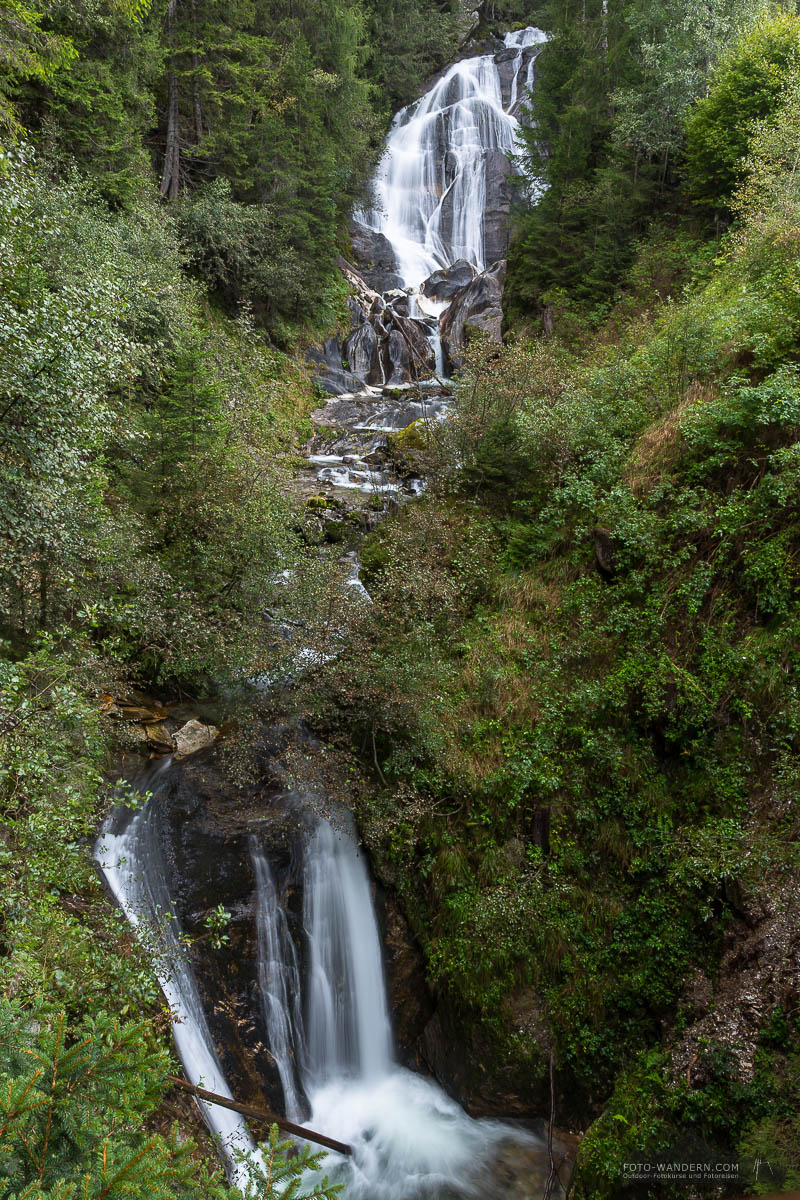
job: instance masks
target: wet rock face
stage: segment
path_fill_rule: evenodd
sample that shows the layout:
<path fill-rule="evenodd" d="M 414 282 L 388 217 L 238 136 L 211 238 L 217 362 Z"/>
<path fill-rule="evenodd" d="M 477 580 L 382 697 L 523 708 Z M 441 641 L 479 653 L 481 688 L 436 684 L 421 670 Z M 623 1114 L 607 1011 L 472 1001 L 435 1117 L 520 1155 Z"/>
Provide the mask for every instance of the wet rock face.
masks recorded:
<path fill-rule="evenodd" d="M 190 952 L 207 1019 L 223 1068 L 237 1098 L 282 1112 L 283 1096 L 278 1070 L 264 1042 L 264 1025 L 257 982 L 256 906 L 255 879 L 251 864 L 250 839 L 254 834 L 268 850 L 279 893 L 286 898 L 290 923 L 300 945 L 302 922 L 301 880 L 296 842 L 303 836 L 302 826 L 286 819 L 285 796 L 275 784 L 245 793 L 221 770 L 214 755 L 204 752 L 181 764 L 181 769 L 173 771 L 157 797 L 169 890 L 180 925 L 192 941 Z M 210 912 L 220 904 L 232 915 L 224 931 L 229 940 L 217 948 L 211 943 L 205 922 Z"/>
<path fill-rule="evenodd" d="M 494 56 L 494 61 L 497 67 L 500 80 L 503 107 L 519 119 L 522 108 L 528 98 L 527 87 L 531 65 L 543 48 L 543 43 L 539 42 L 525 48 L 518 69 L 514 70 L 519 51 L 514 47 L 503 47 Z M 516 81 L 516 92 L 514 87 Z"/>
<path fill-rule="evenodd" d="M 512 99 L 514 81 L 517 74 L 517 63 L 519 52 L 516 47 L 504 47 L 494 55 L 494 61 L 497 67 L 500 81 L 503 107 L 508 108 Z"/>
<path fill-rule="evenodd" d="M 424 1068 L 474 1117 L 525 1117 L 532 1112 L 548 1111 L 550 1106 L 548 1049 L 544 1029 L 536 1039 L 536 1061 L 503 1058 L 493 1038 L 478 1026 L 463 1023 L 442 1002 L 425 1028 L 419 1049 L 420 1060 Z"/>
<path fill-rule="evenodd" d="M 463 362 L 463 353 L 470 331 L 479 332 L 498 344 L 502 341 L 502 325 L 503 317 L 502 302 L 506 268 L 506 263 L 501 260 L 479 275 L 456 295 L 439 321 L 443 345 L 450 362 L 457 367 Z"/>
<path fill-rule="evenodd" d="M 377 293 L 403 287 L 403 282 L 396 270 L 397 265 L 395 255 L 390 242 L 383 234 L 370 229 L 352 218 L 349 226 L 355 267 L 366 284 Z"/>
<path fill-rule="evenodd" d="M 433 1004 L 425 978 L 424 959 L 412 936 L 407 922 L 393 896 L 388 895 L 378 896 L 378 909 L 381 928 L 389 1005 L 399 1059 L 405 1066 L 418 1069 L 422 1063 L 422 1041 L 425 1030 L 433 1015 Z"/>
<path fill-rule="evenodd" d="M 306 358 L 310 365 L 313 380 L 327 395 L 339 395 L 359 390 L 363 382 L 345 367 L 341 342 L 337 337 L 331 337 L 320 347 L 311 347 L 306 352 Z"/>
<path fill-rule="evenodd" d="M 472 264 L 463 259 L 459 259 L 451 266 L 435 272 L 424 281 L 420 288 L 421 295 L 439 302 L 451 300 L 457 293 L 473 281 L 478 272 Z"/>
<path fill-rule="evenodd" d="M 484 261 L 489 265 L 507 257 L 510 233 L 511 186 L 512 166 L 507 156 L 499 150 L 491 150 L 486 153 L 485 161 L 486 181 L 486 198 L 484 212 Z"/>

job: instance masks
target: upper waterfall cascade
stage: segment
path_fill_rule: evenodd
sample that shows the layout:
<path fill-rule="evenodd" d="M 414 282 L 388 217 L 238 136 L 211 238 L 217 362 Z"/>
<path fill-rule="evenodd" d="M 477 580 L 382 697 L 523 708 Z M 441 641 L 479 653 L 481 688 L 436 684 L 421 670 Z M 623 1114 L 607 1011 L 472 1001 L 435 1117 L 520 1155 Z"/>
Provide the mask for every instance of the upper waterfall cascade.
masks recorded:
<path fill-rule="evenodd" d="M 416 288 L 433 272 L 463 258 L 480 270 L 488 266 L 485 221 L 487 198 L 487 159 L 493 151 L 509 157 L 518 150 L 519 112 L 533 83 L 535 50 L 545 42 L 546 35 L 535 27 L 505 35 L 505 53 L 476 56 L 453 64 L 420 100 L 400 111 L 394 119 L 374 181 L 374 204 L 358 216 L 362 223 L 389 239 L 397 259 L 397 270 L 407 288 Z"/>

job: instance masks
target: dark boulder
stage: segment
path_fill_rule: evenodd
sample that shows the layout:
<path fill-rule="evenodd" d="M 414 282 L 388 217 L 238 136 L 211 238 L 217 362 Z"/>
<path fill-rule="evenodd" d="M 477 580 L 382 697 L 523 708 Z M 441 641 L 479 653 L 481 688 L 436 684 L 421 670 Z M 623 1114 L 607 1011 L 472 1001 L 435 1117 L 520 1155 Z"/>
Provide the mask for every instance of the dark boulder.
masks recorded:
<path fill-rule="evenodd" d="M 361 324 L 349 335 L 344 344 L 344 354 L 351 371 L 367 384 L 381 385 L 382 375 L 380 361 L 378 335 L 372 323 L 366 321 Z"/>
<path fill-rule="evenodd" d="M 313 381 L 328 395 L 340 395 L 360 390 L 363 384 L 359 377 L 345 368 L 343 360 L 343 348 L 338 338 L 334 337 L 329 339 L 320 347 L 312 347 L 306 350 L 305 356 L 311 367 Z"/>
<path fill-rule="evenodd" d="M 380 386 L 384 383 L 400 384 L 431 375 L 435 367 L 435 356 L 428 339 L 435 326 L 434 318 L 409 318 L 409 297 L 403 289 L 390 289 L 385 296 L 379 295 L 352 264 L 341 258 L 338 263 L 351 291 L 348 302 L 352 328 L 343 341 L 335 337 L 306 351 L 306 358 L 312 364 L 314 380 L 328 394 L 333 396 L 361 392 L 365 385 Z"/>
<path fill-rule="evenodd" d="M 436 271 L 425 280 L 419 289 L 421 294 L 426 297 L 438 301 L 451 300 L 456 293 L 471 283 L 477 273 L 477 269 L 470 263 L 463 259 L 459 259 L 450 266 Z"/>
<path fill-rule="evenodd" d="M 506 269 L 506 263 L 501 260 L 480 274 L 455 297 L 440 319 L 440 330 L 444 349 L 453 367 L 461 365 L 467 338 L 471 332 L 480 333 L 499 344 L 502 339 L 502 300 Z"/>
<path fill-rule="evenodd" d="M 441 997 L 434 1015 L 425 1029 L 419 1050 L 421 1062 L 447 1092 L 460 1102 L 471 1115 L 483 1117 L 524 1117 L 531 1113 L 547 1111 L 549 1096 L 549 1038 L 541 1011 L 541 1001 L 531 992 L 515 994 L 498 1014 L 512 1028 L 523 1036 L 527 1052 L 519 1061 L 502 1053 L 496 1039 L 459 1015 Z M 520 1023 L 511 1024 L 515 1016 Z"/>
<path fill-rule="evenodd" d="M 385 346 L 387 384 L 409 383 L 413 377 L 411 357 L 406 339 L 398 329 L 393 329 L 390 333 Z"/>
<path fill-rule="evenodd" d="M 434 326 L 423 320 L 403 317 L 398 314 L 393 314 L 393 327 L 402 334 L 408 348 L 413 378 L 418 378 L 430 373 L 435 368 L 435 356 L 430 343 L 429 338 Z"/>
<path fill-rule="evenodd" d="M 396 288 L 402 288 L 403 282 L 397 271 L 397 262 L 390 242 L 384 235 L 367 227 L 354 219 L 350 219 L 350 234 L 354 261 L 362 278 L 368 286 L 377 292 L 384 292 Z"/>
<path fill-rule="evenodd" d="M 392 311 L 396 314 L 403 316 L 408 316 L 409 312 L 409 299 L 408 295 L 404 290 L 398 289 L 393 289 L 386 292 L 384 298 L 386 303 L 391 305 Z"/>

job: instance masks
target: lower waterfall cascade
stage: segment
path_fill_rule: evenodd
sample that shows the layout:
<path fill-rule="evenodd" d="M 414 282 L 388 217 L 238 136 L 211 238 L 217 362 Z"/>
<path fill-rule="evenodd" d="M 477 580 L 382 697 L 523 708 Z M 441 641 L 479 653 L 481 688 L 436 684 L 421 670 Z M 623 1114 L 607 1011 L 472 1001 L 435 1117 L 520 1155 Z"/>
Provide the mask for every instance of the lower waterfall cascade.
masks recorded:
<path fill-rule="evenodd" d="M 111 891 L 133 927 L 147 929 L 148 945 L 155 945 L 154 970 L 171 1012 L 174 1042 L 189 1081 L 228 1098 L 233 1098 L 214 1046 L 195 979 L 182 942 L 182 931 L 175 915 L 167 883 L 163 849 L 165 835 L 159 804 L 159 783 L 171 767 L 172 758 L 162 759 L 147 775 L 142 788 L 153 793 L 143 808 L 135 812 L 120 806 L 111 813 L 95 846 L 95 858 Z M 231 1182 L 244 1190 L 249 1174 L 238 1156 L 255 1152 L 245 1120 L 229 1109 L 198 1100 L 201 1113 L 219 1145 Z"/>
<path fill-rule="evenodd" d="M 543 1194 L 547 1175 L 541 1139 L 517 1125 L 493 1119 L 472 1119 L 437 1083 L 401 1066 L 396 1059 L 382 958 L 381 941 L 369 875 L 352 816 L 344 811 L 323 817 L 305 808 L 306 835 L 302 847 L 302 932 L 293 929 L 256 824 L 247 841 L 254 892 L 256 971 L 263 1039 L 279 1075 L 286 1117 L 353 1146 L 353 1158 L 326 1155 L 323 1172 L 344 1186 L 344 1200 L 456 1200 L 463 1197 L 527 1200 Z M 410 319 L 439 314 L 447 306 L 417 293 L 420 285 L 434 272 L 463 259 L 479 272 L 493 261 L 485 226 L 487 154 L 512 155 L 517 147 L 518 116 L 534 78 L 535 52 L 546 36 L 535 28 L 506 35 L 503 52 L 462 60 L 446 70 L 423 98 L 396 116 L 374 181 L 375 206 L 358 219 L 390 241 L 407 295 Z M 94 853 L 113 895 L 135 928 L 151 928 L 148 945 L 156 941 L 155 971 L 172 1013 L 175 1044 L 189 1082 L 231 1097 L 169 891 L 164 858 L 160 779 L 181 767 L 166 761 L 147 777 L 151 798 L 136 812 L 119 807 L 110 815 Z M 337 437 L 308 449 L 309 486 L 344 492 L 415 495 L 425 484 L 415 479 L 397 482 L 374 468 L 374 456 L 387 432 L 446 415 L 446 400 L 418 391 L 401 400 L 396 388 L 367 387 L 329 401 L 320 424 Z M 218 1106 L 199 1101 L 203 1117 L 218 1140 L 231 1181 L 245 1191 L 249 1172 L 238 1158 L 255 1150 L 244 1119 Z M 505 1154 L 518 1165 L 504 1174 L 512 1183 L 497 1183 L 497 1164 Z M 440 346 L 431 339 L 437 374 L 443 374 Z M 356 568 L 350 572 L 349 587 L 363 590 Z"/>
<path fill-rule="evenodd" d="M 345 1185 L 345 1200 L 454 1200 L 458 1197 L 499 1197 L 517 1200 L 541 1194 L 544 1180 L 542 1141 L 522 1128 L 492 1119 L 473 1119 L 433 1081 L 399 1065 L 395 1057 L 382 960 L 382 948 L 366 862 L 358 846 L 353 818 L 345 810 L 320 818 L 313 805 L 304 811 L 302 942 L 295 944 L 268 859 L 256 830 L 249 837 L 250 863 L 254 879 L 258 985 L 265 1039 L 278 1070 L 287 1118 L 353 1146 L 352 1159 L 326 1154 L 321 1173 Z M 175 1044 L 188 1081 L 230 1098 L 231 1092 L 218 1056 L 169 891 L 163 848 L 167 832 L 162 811 L 163 781 L 181 766 L 162 759 L 138 785 L 151 796 L 141 810 L 114 809 L 98 839 L 95 856 L 110 888 L 134 928 L 148 929 L 148 948 L 155 946 L 155 971 L 172 1013 Z M 217 1141 L 231 1181 L 245 1193 L 250 1176 L 242 1157 L 257 1154 L 244 1118 L 220 1106 L 198 1100 L 199 1109 Z M 526 1163 L 525 1190 L 492 1191 L 493 1165 L 509 1153 Z"/>

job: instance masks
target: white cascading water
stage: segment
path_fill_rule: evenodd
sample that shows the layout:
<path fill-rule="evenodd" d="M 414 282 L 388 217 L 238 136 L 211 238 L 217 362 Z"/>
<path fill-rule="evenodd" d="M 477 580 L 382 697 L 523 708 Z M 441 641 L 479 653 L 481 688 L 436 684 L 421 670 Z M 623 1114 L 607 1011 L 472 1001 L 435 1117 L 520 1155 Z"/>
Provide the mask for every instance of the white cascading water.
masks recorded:
<path fill-rule="evenodd" d="M 307 848 L 304 878 L 304 924 L 309 947 L 308 998 L 306 1009 L 307 1084 L 314 1089 L 327 1081 L 351 1077 L 364 1080 L 385 1076 L 392 1060 L 392 1037 L 384 984 L 380 946 L 366 870 L 355 841 L 350 815 L 341 813 L 337 830 L 327 820 L 320 823 Z"/>
<path fill-rule="evenodd" d="M 270 865 L 256 838 L 251 836 L 250 847 L 256 885 L 257 905 L 257 973 L 262 1012 L 268 1037 L 268 1047 L 277 1067 L 283 1090 L 286 1117 L 294 1121 L 299 1120 L 303 1108 L 302 1097 L 298 1082 L 298 1069 L 302 1063 L 303 1037 L 300 972 L 294 943 L 290 935 L 285 912 L 279 901 Z"/>
<path fill-rule="evenodd" d="M 323 1168 L 334 1181 L 345 1183 L 345 1200 L 422 1200 L 426 1198 L 487 1196 L 487 1173 L 501 1143 L 531 1147 L 535 1139 L 499 1121 L 473 1120 L 434 1083 L 399 1066 L 395 1061 L 383 970 L 381 945 L 365 860 L 358 848 L 352 816 L 341 809 L 331 821 L 321 819 L 310 834 L 305 850 L 303 923 L 307 962 L 301 1017 L 295 994 L 286 1003 L 295 1015 L 288 1039 L 285 1019 L 270 1002 L 265 1008 L 268 1044 L 281 1072 L 292 1075 L 289 1096 L 296 1095 L 296 1079 L 300 1077 L 310 1109 L 308 1125 L 353 1146 L 352 1160 L 329 1154 Z M 275 963 L 266 974 L 298 985 L 296 950 L 284 933 L 287 926 L 263 852 L 256 847 L 252 851 L 256 872 L 262 961 L 279 947 L 286 957 L 282 971 Z"/>
<path fill-rule="evenodd" d="M 387 237 L 395 251 L 398 272 L 407 288 L 416 288 L 433 272 L 464 258 L 480 270 L 492 264 L 485 262 L 484 218 L 486 203 L 486 157 L 491 150 L 511 155 L 518 150 L 519 121 L 516 115 L 533 81 L 534 57 L 525 52 L 547 40 L 542 30 L 530 28 L 505 35 L 505 49 L 516 50 L 510 94 L 505 106 L 501 73 L 493 55 L 477 56 L 454 64 L 420 100 L 400 111 L 394 119 L 374 182 L 374 206 L 358 216 L 363 223 Z"/>
<path fill-rule="evenodd" d="M 141 791 L 154 794 L 138 812 L 119 808 L 111 813 L 95 846 L 94 856 L 116 900 L 153 955 L 154 970 L 171 1012 L 174 1042 L 188 1081 L 228 1098 L 232 1098 L 210 1034 L 194 975 L 182 944 L 182 930 L 173 912 L 168 887 L 163 851 L 164 831 L 160 822 L 158 800 L 159 782 L 170 766 L 172 759 L 167 757 L 142 783 Z M 244 1119 L 228 1109 L 198 1100 L 199 1109 L 218 1143 L 231 1181 L 243 1190 L 250 1175 L 235 1153 L 252 1154 L 255 1148 Z"/>

